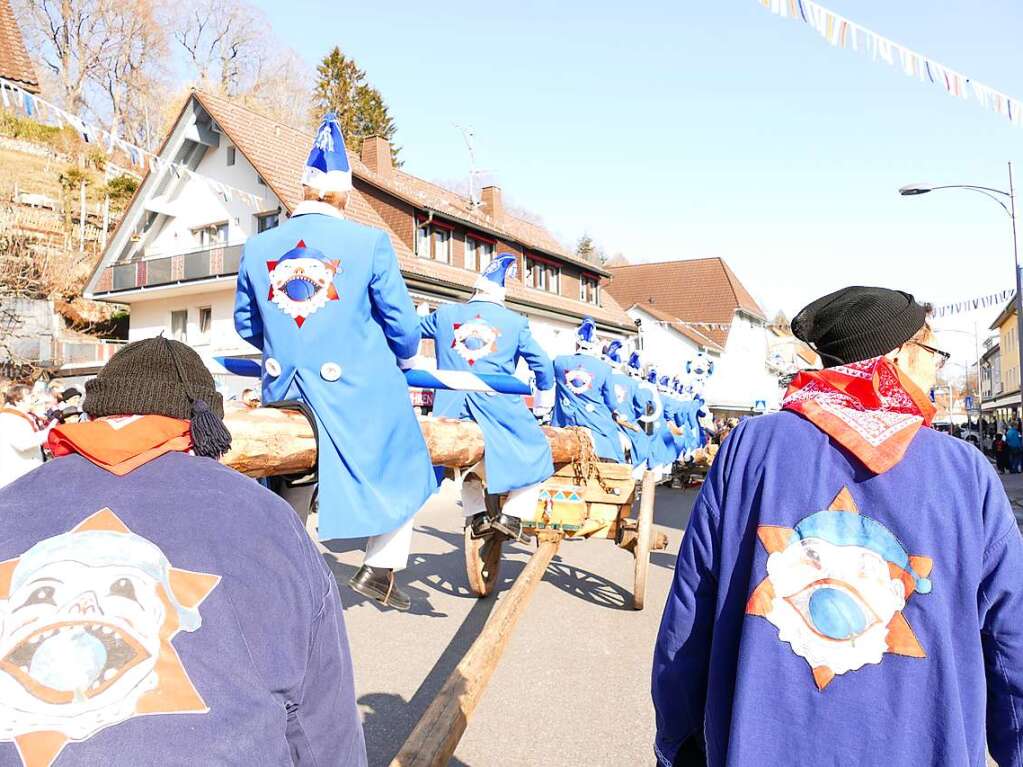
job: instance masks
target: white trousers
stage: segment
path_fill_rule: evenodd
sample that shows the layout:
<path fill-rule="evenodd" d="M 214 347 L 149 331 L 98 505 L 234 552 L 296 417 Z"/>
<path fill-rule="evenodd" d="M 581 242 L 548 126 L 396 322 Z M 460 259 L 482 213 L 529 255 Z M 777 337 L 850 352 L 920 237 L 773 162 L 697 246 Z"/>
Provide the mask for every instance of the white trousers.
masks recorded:
<path fill-rule="evenodd" d="M 410 518 L 399 528 L 367 539 L 364 562 L 367 566 L 400 570 L 406 567 L 410 551 L 414 522 L 414 518 Z M 281 488 L 280 494 L 292 507 L 304 525 L 308 517 L 315 485 L 311 484 L 305 486 Z"/>
<path fill-rule="evenodd" d="M 542 482 L 510 491 L 501 509 L 504 514 L 528 521 L 535 519 L 539 494 Z M 464 517 L 470 517 L 486 510 L 485 504 L 483 482 L 474 474 L 463 477 L 461 489 L 461 497 Z"/>
<path fill-rule="evenodd" d="M 371 567 L 392 569 L 396 571 L 406 567 L 410 552 L 414 522 L 414 517 L 408 520 L 400 527 L 387 533 L 367 538 L 365 564 Z"/>

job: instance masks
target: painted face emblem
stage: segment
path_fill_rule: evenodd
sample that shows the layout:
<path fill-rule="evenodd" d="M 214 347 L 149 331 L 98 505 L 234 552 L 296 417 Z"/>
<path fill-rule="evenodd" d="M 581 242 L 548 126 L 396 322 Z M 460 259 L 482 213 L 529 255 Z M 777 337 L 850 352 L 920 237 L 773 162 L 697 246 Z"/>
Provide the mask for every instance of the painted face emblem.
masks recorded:
<path fill-rule="evenodd" d="M 300 328 L 307 318 L 326 305 L 328 301 L 338 301 L 339 297 L 333 281 L 339 269 L 339 260 L 328 261 L 320 251 L 307 247 L 303 241 L 299 241 L 296 246 L 279 260 L 267 262 L 270 278 L 269 300 L 294 320 Z"/>
<path fill-rule="evenodd" d="M 479 360 L 495 352 L 497 348 L 497 340 L 500 335 L 500 331 L 484 321 L 480 315 L 468 322 L 452 324 L 454 337 L 451 346 L 471 367 Z"/>
<path fill-rule="evenodd" d="M 591 390 L 593 385 L 593 377 L 591 373 L 583 367 L 578 368 L 566 371 L 565 376 L 565 385 L 569 390 L 578 395 Z"/>
<path fill-rule="evenodd" d="M 880 523 L 860 515 L 847 489 L 843 489 L 829 509 L 807 516 L 793 528 L 760 525 L 757 536 L 769 553 L 766 578 L 758 585 L 748 600 L 746 614 L 764 617 L 778 629 L 778 638 L 809 664 L 817 688 L 823 691 L 836 676 L 857 670 L 868 664 L 880 664 L 886 652 L 922 659 L 927 655 L 902 612 L 913 593 L 930 594 L 932 559 L 908 554 L 892 533 Z"/>
<path fill-rule="evenodd" d="M 49 767 L 69 741 L 85 741 L 101 730 L 137 716 L 176 713 L 205 713 L 209 710 L 193 685 L 171 642 L 179 631 L 195 632 L 203 622 L 198 607 L 219 582 L 220 577 L 173 568 L 156 545 L 130 531 L 108 508 L 94 514 L 69 533 L 41 541 L 19 557 L 0 564 L 0 741 L 15 741 L 24 767 Z"/>

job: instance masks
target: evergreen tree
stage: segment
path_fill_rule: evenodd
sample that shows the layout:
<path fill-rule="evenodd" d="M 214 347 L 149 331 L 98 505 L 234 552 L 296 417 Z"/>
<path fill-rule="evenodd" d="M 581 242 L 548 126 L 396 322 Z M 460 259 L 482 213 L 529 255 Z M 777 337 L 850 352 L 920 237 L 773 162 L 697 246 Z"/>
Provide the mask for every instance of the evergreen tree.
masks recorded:
<path fill-rule="evenodd" d="M 365 137 L 379 136 L 391 142 L 397 129 L 380 92 L 366 82 L 364 71 L 336 47 L 323 58 L 317 69 L 318 78 L 312 105 L 313 120 L 317 125 L 325 112 L 335 111 L 348 148 L 357 154 Z M 392 144 L 392 158 L 396 166 L 400 165 L 398 158 L 399 148 Z"/>
<path fill-rule="evenodd" d="M 587 234 L 583 234 L 579 239 L 576 246 L 576 256 L 584 260 L 592 262 L 595 254 L 596 249 L 592 238 Z"/>

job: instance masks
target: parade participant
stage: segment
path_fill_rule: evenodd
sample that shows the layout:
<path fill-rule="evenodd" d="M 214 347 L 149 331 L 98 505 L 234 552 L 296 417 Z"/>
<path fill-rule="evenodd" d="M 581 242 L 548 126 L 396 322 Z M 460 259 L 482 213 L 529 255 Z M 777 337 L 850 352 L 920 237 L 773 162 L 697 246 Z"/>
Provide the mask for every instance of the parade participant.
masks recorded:
<path fill-rule="evenodd" d="M 945 355 L 935 347 L 924 309 L 907 292 L 851 286 L 814 301 L 792 320 L 793 333 L 820 353 L 826 369 L 796 375 L 778 413 L 742 421 L 716 456 L 685 532 L 655 652 L 653 672 L 657 761 L 663 767 L 686 764 L 726 765 L 883 764 L 892 767 L 985 764 L 985 745 L 998 764 L 1018 766 L 1023 748 L 1022 688 L 1023 540 L 1002 485 L 985 457 L 969 444 L 928 428 L 935 411 L 926 394 Z"/>
<path fill-rule="evenodd" d="M 663 479 L 672 474 L 674 464 L 678 457 L 679 450 L 676 441 L 681 434 L 677 402 L 671 395 L 670 380 L 665 374 L 656 379 L 657 390 L 661 405 L 661 426 L 652 448 Z"/>
<path fill-rule="evenodd" d="M 580 426 L 589 429 L 593 439 L 595 452 L 598 457 L 613 462 L 624 462 L 624 453 L 612 415 L 616 403 L 613 392 L 610 366 L 599 358 L 600 350 L 594 321 L 586 316 L 577 331 L 575 354 L 558 356 L 554 361 L 555 378 L 557 391 L 551 425 L 558 427 Z"/>
<path fill-rule="evenodd" d="M 461 479 L 461 494 L 464 515 L 476 538 L 498 533 L 514 540 L 522 540 L 522 520 L 534 519 L 541 483 L 554 473 L 549 442 L 521 396 L 440 390 L 435 395 L 433 415 L 476 421 L 482 430 L 485 444 L 483 465 L 472 468 Z M 445 304 L 421 320 L 422 337 L 435 340 L 438 369 L 470 371 L 479 374 L 514 374 L 521 358 L 535 375 L 537 389 L 541 392 L 553 389 L 552 363 L 531 334 L 528 319 L 504 306 L 506 279 L 515 273 L 516 256 L 504 252 L 490 263 L 476 282 L 476 292 L 466 304 Z M 508 494 L 499 516 L 487 515 L 486 495 Z"/>
<path fill-rule="evenodd" d="M 46 442 L 50 430 L 57 421 L 52 419 L 40 429 L 30 414 L 33 403 L 31 387 L 23 384 L 15 384 L 8 387 L 3 398 L 4 405 L 0 410 L 0 487 L 7 485 L 43 463 L 42 447 Z"/>
<path fill-rule="evenodd" d="M 235 325 L 239 335 L 263 352 L 262 402 L 300 400 L 314 412 L 318 434 L 318 477 L 319 539 L 368 538 L 364 564 L 348 584 L 361 594 L 398 609 L 409 609 L 411 600 L 395 584 L 395 572 L 405 567 L 411 544 L 413 516 L 436 489 L 436 479 L 398 362 L 413 357 L 420 341 L 419 320 L 405 286 L 389 237 L 383 232 L 342 218 L 352 186 L 345 145 L 335 116 L 328 113 L 320 127 L 303 176 L 303 198 L 288 221 L 247 240 L 238 278 Z M 309 489 L 295 504 L 306 504 Z"/>
<path fill-rule="evenodd" d="M 341 764 L 364 767 L 367 762 L 340 599 L 334 577 L 288 505 L 255 482 L 216 461 L 231 443 L 221 418 L 223 405 L 210 373 L 198 355 L 184 344 L 161 337 L 135 342 L 119 350 L 87 386 L 84 408 L 93 421 L 54 427 L 48 444 L 56 458 L 0 492 L 0 649 L 0 765 L 22 765 Z M 256 534 L 239 537 L 239 527 Z"/>
<path fill-rule="evenodd" d="M 635 405 L 638 413 L 637 420 L 643 431 L 638 435 L 637 443 L 640 449 L 642 459 L 640 464 L 634 467 L 633 478 L 642 479 L 645 470 L 652 469 L 651 460 L 652 435 L 659 419 L 658 406 L 654 395 L 644 379 L 642 362 L 639 352 L 633 351 L 630 355 L 625 367 L 626 374 L 635 385 Z"/>
<path fill-rule="evenodd" d="M 653 365 L 648 365 L 640 387 L 649 397 L 654 409 L 650 423 L 649 434 L 650 440 L 648 454 L 648 466 L 658 476 L 658 481 L 664 477 L 670 467 L 664 464 L 665 452 L 663 448 L 664 431 L 667 429 L 663 414 L 663 400 L 658 385 L 658 371 Z"/>
<path fill-rule="evenodd" d="M 619 439 L 626 452 L 626 460 L 638 471 L 637 478 L 641 478 L 646 462 L 649 440 L 642 425 L 641 416 L 645 414 L 645 400 L 639 398 L 639 387 L 634 379 L 623 372 L 624 364 L 621 356 L 622 342 L 616 339 L 605 346 L 603 353 L 604 359 L 612 369 L 611 383 L 616 406 L 612 414 L 619 431 Z"/>

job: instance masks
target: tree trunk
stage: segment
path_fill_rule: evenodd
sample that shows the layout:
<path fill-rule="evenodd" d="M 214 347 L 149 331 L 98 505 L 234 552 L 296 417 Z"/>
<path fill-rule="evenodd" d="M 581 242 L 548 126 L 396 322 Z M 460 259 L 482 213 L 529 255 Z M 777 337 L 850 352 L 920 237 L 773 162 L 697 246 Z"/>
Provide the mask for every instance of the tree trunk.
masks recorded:
<path fill-rule="evenodd" d="M 316 463 L 316 447 L 311 426 L 301 413 L 270 408 L 229 410 L 224 421 L 232 434 L 233 442 L 231 451 L 223 458 L 223 462 L 242 473 L 255 477 L 294 474 L 310 471 Z M 482 459 L 484 451 L 483 435 L 478 425 L 472 422 L 428 417 L 419 422 L 434 464 L 455 468 L 468 468 Z M 542 427 L 551 446 L 554 463 L 561 464 L 584 458 L 590 454 L 592 442 L 588 430 Z"/>

